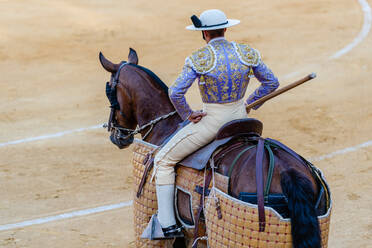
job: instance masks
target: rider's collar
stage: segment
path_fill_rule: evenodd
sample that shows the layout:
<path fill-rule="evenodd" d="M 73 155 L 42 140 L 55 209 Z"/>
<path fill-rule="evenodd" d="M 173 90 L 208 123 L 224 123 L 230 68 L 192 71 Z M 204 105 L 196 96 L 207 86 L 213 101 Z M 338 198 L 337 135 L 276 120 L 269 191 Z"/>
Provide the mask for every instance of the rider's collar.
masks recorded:
<path fill-rule="evenodd" d="M 226 40 L 225 37 L 217 37 L 212 39 L 207 43 L 209 44 L 216 41 L 222 40 Z"/>

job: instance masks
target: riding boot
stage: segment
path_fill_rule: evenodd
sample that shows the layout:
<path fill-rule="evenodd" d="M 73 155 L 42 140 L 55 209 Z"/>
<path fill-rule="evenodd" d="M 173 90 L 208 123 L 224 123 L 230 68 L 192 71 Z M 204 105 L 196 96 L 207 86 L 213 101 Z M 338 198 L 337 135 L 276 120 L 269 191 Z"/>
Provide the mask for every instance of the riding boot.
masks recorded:
<path fill-rule="evenodd" d="M 178 237 L 183 237 L 182 229 L 183 228 L 177 225 L 174 213 L 174 184 L 170 184 L 166 185 L 156 185 L 156 189 L 158 204 L 158 213 L 154 214 L 151 219 L 148 225 L 145 229 L 140 238 L 144 238 L 152 240 L 163 239 L 170 239 Z"/>
<path fill-rule="evenodd" d="M 174 194 L 175 188 L 173 183 L 168 185 L 156 185 L 156 189 L 158 205 L 158 214 L 157 216 L 165 237 L 166 238 L 182 237 L 183 235 L 181 228 L 177 225 L 175 217 L 174 208 Z"/>
<path fill-rule="evenodd" d="M 175 188 L 173 184 L 168 184 L 170 185 L 156 185 L 156 190 L 158 206 L 158 219 L 162 227 L 163 228 L 164 228 L 175 225 L 176 223 L 174 212 L 174 194 Z"/>

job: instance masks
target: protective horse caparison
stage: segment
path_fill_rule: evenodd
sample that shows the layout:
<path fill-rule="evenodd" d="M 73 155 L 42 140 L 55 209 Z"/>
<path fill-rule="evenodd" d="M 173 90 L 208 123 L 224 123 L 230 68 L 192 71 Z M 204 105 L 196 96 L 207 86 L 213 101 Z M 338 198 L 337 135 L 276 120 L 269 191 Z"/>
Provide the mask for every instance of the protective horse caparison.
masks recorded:
<path fill-rule="evenodd" d="M 288 201 L 289 214 L 291 219 L 292 237 L 293 247 L 298 248 L 321 247 L 320 231 L 317 216 L 324 213 L 320 213 L 315 208 L 315 203 L 318 196 L 319 187 L 310 170 L 290 154 L 280 149 L 272 149 L 275 160 L 275 167 L 272 178 L 270 193 L 284 194 Z M 116 126 L 126 129 L 134 129 L 137 125 L 140 127 L 161 116 L 167 115 L 175 110 L 168 97 L 167 90 L 143 70 L 137 67 L 138 59 L 136 52 L 131 49 L 125 66 L 110 62 L 100 53 L 100 59 L 102 66 L 114 75 L 119 75 L 116 83 L 112 76 L 109 85 L 117 83 L 116 90 L 119 107 L 114 110 L 113 122 Z M 257 147 L 247 150 L 237 161 L 233 169 L 229 172 L 232 161 L 250 144 L 247 144 L 236 148 L 222 156 L 217 162 L 218 167 L 217 171 L 224 175 L 230 174 L 230 194 L 234 197 L 238 197 L 240 192 L 256 193 L 256 173 L 255 160 Z M 178 124 L 182 122 L 181 118 L 176 114 L 158 121 L 149 132 L 150 127 L 140 130 L 142 136 L 146 135 L 145 141 L 159 146 L 163 141 L 177 129 Z M 264 155 L 264 176 L 264 182 L 268 177 L 268 162 Z M 119 148 L 123 147 L 113 141 Z M 319 205 L 326 205 L 322 201 Z M 115 135 L 113 130 L 110 136 Z M 129 138 L 121 136 L 124 140 Z"/>

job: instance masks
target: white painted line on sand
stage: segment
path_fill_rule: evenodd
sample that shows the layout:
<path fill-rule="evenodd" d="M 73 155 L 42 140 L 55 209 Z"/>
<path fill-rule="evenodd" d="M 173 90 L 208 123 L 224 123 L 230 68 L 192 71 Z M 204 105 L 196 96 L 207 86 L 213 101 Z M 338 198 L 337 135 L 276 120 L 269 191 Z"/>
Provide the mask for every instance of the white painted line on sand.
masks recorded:
<path fill-rule="evenodd" d="M 55 221 L 72 218 L 75 217 L 88 215 L 107 211 L 121 208 L 131 206 L 133 203 L 133 201 L 126 201 L 128 202 L 123 202 L 116 204 L 107 205 L 99 207 L 88 209 L 71 212 L 57 215 L 25 221 L 11 224 L 0 225 L 0 231 L 5 231 L 14 229 L 21 228 L 33 225 L 42 224 L 50 222 Z M 334 157 L 340 155 L 359 150 L 359 149 L 368 147 L 372 145 L 372 140 L 371 140 L 364 143 L 351 147 L 346 148 L 324 155 L 310 159 L 310 161 L 315 162 Z"/>
<path fill-rule="evenodd" d="M 79 132 L 96 129 L 101 128 L 102 128 L 102 125 L 94 125 L 96 126 L 84 127 L 86 128 L 81 128 L 70 130 L 59 132 L 52 134 L 45 135 L 34 137 L 16 140 L 2 143 L 0 143 L 0 147 L 4 147 L 6 146 L 13 145 L 17 144 L 30 142 L 34 141 L 43 140 L 47 139 L 60 137 L 65 135 L 74 133 Z"/>
<path fill-rule="evenodd" d="M 34 225 L 47 223 L 49 222 L 67 219 L 75 217 L 83 216 L 91 214 L 98 213 L 125 207 L 132 205 L 133 201 L 126 201 L 128 202 L 123 202 L 116 204 L 107 205 L 89 209 L 82 210 L 66 213 L 61 214 L 47 217 L 30 220 L 16 223 L 3 225 L 0 226 L 0 231 L 5 231 L 14 229 L 21 228 Z"/>
<path fill-rule="evenodd" d="M 349 52 L 350 51 L 366 38 L 369 32 L 370 32 L 372 20 L 371 8 L 367 1 L 365 0 L 358 0 L 361 6 L 364 13 L 364 22 L 361 30 L 351 43 L 346 46 L 331 56 L 330 59 L 336 59 Z"/>
<path fill-rule="evenodd" d="M 349 52 L 365 39 L 369 33 L 371 29 L 372 19 L 372 15 L 371 8 L 367 1 L 365 0 L 358 0 L 362 10 L 364 14 L 364 20 L 362 28 L 359 33 L 354 39 L 353 41 L 340 50 L 335 53 L 328 58 L 330 59 L 337 59 Z M 280 77 L 281 79 L 286 80 L 294 77 L 303 74 L 304 69 L 301 70 L 292 72 Z"/>
<path fill-rule="evenodd" d="M 332 158 L 338 155 L 346 154 L 347 153 L 356 151 L 362 148 L 364 148 L 368 147 L 372 145 L 372 140 L 371 140 L 355 146 L 354 146 L 342 149 L 328 154 L 317 157 L 312 158 L 308 159 L 312 162 L 315 162 L 320 161 L 326 159 Z"/>

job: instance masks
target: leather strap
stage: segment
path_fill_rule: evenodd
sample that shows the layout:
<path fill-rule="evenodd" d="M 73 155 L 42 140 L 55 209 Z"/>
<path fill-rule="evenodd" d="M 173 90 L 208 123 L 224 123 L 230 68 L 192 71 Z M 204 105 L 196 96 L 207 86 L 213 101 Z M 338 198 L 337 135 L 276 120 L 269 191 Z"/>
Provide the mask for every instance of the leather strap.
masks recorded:
<path fill-rule="evenodd" d="M 194 242 L 197 240 L 198 236 L 199 226 L 199 222 L 201 218 L 203 207 L 204 209 L 204 197 L 206 194 L 208 190 L 209 186 L 211 182 L 212 176 L 212 170 L 210 169 L 206 177 L 205 184 L 203 188 L 204 194 L 201 194 L 200 199 L 199 207 L 197 211 L 195 222 L 194 235 L 193 245 L 192 248 L 196 248 L 197 246 L 197 242 Z"/>
<path fill-rule="evenodd" d="M 138 188 L 136 195 L 136 196 L 138 199 L 141 195 L 144 185 L 145 185 L 148 174 L 152 168 L 154 163 L 154 157 L 153 159 L 152 154 L 151 152 L 147 154 L 144 160 L 145 165 L 145 169 L 142 176 L 141 181 Z"/>
<path fill-rule="evenodd" d="M 266 144 L 266 139 L 264 145 L 269 155 L 269 168 L 267 177 L 266 184 L 264 192 L 264 199 L 265 203 L 268 203 L 268 198 L 270 191 L 272 180 L 273 175 L 275 166 L 275 158 L 272 150 L 269 144 Z"/>
<path fill-rule="evenodd" d="M 231 175 L 236 164 L 240 157 L 246 152 L 256 146 L 257 145 L 252 145 L 250 146 L 249 146 L 242 150 L 234 159 L 228 171 L 228 175 L 227 175 L 230 180 Z"/>
<path fill-rule="evenodd" d="M 264 198 L 264 194 L 263 189 L 264 191 L 263 174 L 263 165 L 264 145 L 264 139 L 260 138 L 258 141 L 256 157 L 256 177 L 257 195 L 257 199 L 259 223 L 259 232 L 263 232 L 265 229 L 265 219 Z"/>
<path fill-rule="evenodd" d="M 241 156 L 248 151 L 253 148 L 257 146 L 256 145 L 252 145 L 245 148 L 241 151 L 240 152 L 234 159 L 232 163 L 229 168 L 227 176 L 228 178 L 228 194 L 231 195 L 231 176 L 234 168 Z"/>
<path fill-rule="evenodd" d="M 225 147 L 219 152 L 214 156 L 214 160 L 216 165 L 220 162 L 220 160 L 224 158 L 226 154 L 227 154 L 238 148 L 239 148 L 245 144 L 245 142 L 238 141 L 238 142 L 232 144 Z"/>

